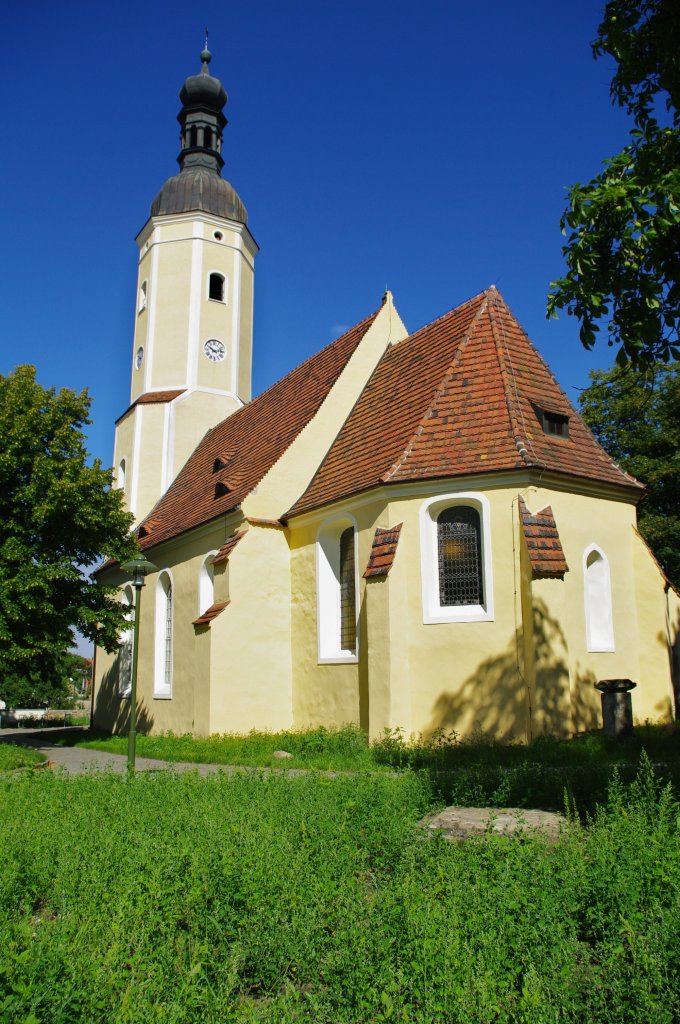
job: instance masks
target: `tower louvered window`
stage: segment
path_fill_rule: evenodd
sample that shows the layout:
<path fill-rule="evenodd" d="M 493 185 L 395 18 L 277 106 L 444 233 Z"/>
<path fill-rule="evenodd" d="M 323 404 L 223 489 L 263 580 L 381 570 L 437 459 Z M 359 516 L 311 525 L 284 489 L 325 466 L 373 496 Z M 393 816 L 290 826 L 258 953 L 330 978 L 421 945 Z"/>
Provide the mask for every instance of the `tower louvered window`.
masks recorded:
<path fill-rule="evenodd" d="M 445 606 L 459 606 L 484 605 L 482 562 L 481 531 L 480 516 L 476 509 L 468 506 L 453 506 L 441 512 L 437 520 L 438 562 L 440 605 Z"/>
<path fill-rule="evenodd" d="M 355 652 L 356 648 L 356 600 L 355 577 L 354 528 L 350 527 L 343 531 L 340 538 L 340 643 L 341 650 Z"/>

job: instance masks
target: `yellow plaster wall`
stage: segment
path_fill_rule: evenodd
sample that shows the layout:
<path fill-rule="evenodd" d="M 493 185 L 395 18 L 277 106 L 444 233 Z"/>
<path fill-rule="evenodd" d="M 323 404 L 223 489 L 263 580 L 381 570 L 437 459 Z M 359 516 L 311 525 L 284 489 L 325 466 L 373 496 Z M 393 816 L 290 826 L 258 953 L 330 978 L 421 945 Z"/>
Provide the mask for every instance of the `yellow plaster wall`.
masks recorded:
<path fill-rule="evenodd" d="M 236 400 L 228 396 L 197 390 L 193 390 L 181 396 L 173 402 L 174 430 L 174 456 L 169 483 L 177 475 L 207 431 L 241 406 Z"/>
<path fill-rule="evenodd" d="M 541 733 L 564 734 L 601 726 L 600 697 L 593 684 L 603 678 L 630 677 L 640 684 L 632 694 L 635 719 L 667 717 L 670 697 L 665 596 L 658 572 L 634 533 L 635 508 L 629 503 L 602 497 L 524 486 L 524 496 L 532 512 L 551 503 L 570 570 L 563 580 L 531 579 L 517 509 L 518 486 L 461 481 L 459 490 L 483 492 L 490 502 L 495 617 L 493 621 L 423 623 L 421 584 L 419 511 L 424 500 L 437 492 L 437 487 L 390 500 L 389 506 L 376 503 L 337 508 L 337 516 L 353 511 L 359 523 L 359 575 L 367 563 L 375 526 L 404 523 L 393 568 L 385 581 L 361 582 L 361 641 L 359 666 L 317 664 L 315 545 L 320 517 L 304 517 L 290 524 L 293 583 L 294 721 L 300 726 L 358 721 L 375 737 L 386 727 L 430 734 L 438 729 L 523 741 Z M 610 565 L 616 650 L 608 654 L 586 650 L 583 567 L 583 551 L 594 542 L 605 552 Z M 680 616 L 676 594 L 670 616 Z M 441 484 L 440 493 L 454 492 L 450 484 Z"/>
<path fill-rule="evenodd" d="M 290 608 L 291 604 L 290 563 L 287 537 L 283 529 L 250 527 L 230 556 L 228 570 L 229 606 L 212 623 L 210 731 L 215 732 L 246 732 L 253 728 L 274 731 L 290 728 L 293 723 Z"/>
<path fill-rule="evenodd" d="M 680 604 L 677 593 L 669 586 L 641 536 L 634 530 L 632 541 L 636 577 L 635 600 L 638 621 L 641 627 L 641 641 L 639 665 L 638 686 L 632 693 L 634 714 L 638 720 L 669 720 L 676 714 L 676 697 L 674 693 L 673 678 L 674 670 L 677 678 L 677 641 L 680 624 Z M 664 621 L 659 614 L 659 605 L 665 608 Z"/>

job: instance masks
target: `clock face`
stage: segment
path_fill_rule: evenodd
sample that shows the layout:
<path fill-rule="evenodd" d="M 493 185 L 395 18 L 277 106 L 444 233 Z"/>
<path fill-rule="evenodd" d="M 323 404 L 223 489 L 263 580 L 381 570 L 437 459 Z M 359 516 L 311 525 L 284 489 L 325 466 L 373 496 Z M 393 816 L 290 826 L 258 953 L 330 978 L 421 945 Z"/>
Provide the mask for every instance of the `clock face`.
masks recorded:
<path fill-rule="evenodd" d="M 226 352 L 224 344 L 220 341 L 216 339 L 210 339 L 204 343 L 204 352 L 208 359 L 214 362 L 218 362 L 224 359 Z"/>
<path fill-rule="evenodd" d="M 135 357 L 135 368 L 138 369 L 141 367 L 143 361 L 144 355 L 144 348 L 140 346 L 137 350 Z"/>

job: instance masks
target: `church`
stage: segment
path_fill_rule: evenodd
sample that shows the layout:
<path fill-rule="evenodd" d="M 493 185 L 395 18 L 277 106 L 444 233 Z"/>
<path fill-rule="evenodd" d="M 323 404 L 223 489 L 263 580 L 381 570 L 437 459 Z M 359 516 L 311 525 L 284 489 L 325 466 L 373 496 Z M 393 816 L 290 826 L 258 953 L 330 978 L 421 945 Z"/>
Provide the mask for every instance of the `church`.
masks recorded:
<path fill-rule="evenodd" d="M 138 728 L 143 731 L 206 734 L 358 724 L 371 738 L 398 727 L 406 734 L 445 732 L 525 742 L 541 734 L 567 736 L 601 725 L 599 679 L 630 678 L 635 720 L 669 720 L 676 711 L 673 680 L 680 602 L 636 529 L 636 506 L 645 489 L 602 451 L 495 287 L 458 302 L 451 311 L 409 335 L 388 291 L 364 319 L 255 398 L 251 396 L 254 268 L 257 251 L 243 202 L 221 173 L 226 91 L 209 69 L 211 54 L 203 50 L 200 73 L 187 78 L 181 92 L 179 172 L 163 184 L 140 235 L 130 403 L 115 425 L 114 474 L 135 519 L 139 548 L 155 567 L 141 593 L 138 660 Z M 116 655 L 96 652 L 94 725 L 117 732 L 128 727 L 132 660 L 132 586 L 119 566 L 106 565 L 98 579 L 118 586 L 131 624 Z"/>

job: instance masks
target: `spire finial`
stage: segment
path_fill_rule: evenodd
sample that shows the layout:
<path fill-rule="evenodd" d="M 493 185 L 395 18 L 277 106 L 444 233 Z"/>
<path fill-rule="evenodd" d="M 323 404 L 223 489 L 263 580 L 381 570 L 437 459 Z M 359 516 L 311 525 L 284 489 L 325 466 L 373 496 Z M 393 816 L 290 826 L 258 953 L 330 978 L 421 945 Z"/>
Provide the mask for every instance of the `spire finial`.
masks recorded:
<path fill-rule="evenodd" d="M 207 25 L 205 31 L 205 43 L 203 51 L 201 53 L 200 57 L 203 64 L 203 71 L 207 73 L 207 66 L 210 62 L 212 57 L 210 50 L 209 52 L 208 43 L 209 35 Z"/>

